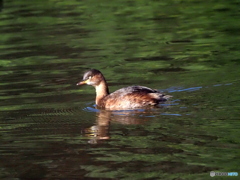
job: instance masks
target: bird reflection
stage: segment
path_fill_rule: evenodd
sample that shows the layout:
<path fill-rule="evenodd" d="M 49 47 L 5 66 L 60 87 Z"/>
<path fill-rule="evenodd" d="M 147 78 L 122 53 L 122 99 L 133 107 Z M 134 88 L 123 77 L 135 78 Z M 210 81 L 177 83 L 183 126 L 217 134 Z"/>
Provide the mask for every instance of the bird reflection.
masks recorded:
<path fill-rule="evenodd" d="M 155 111 L 151 109 L 139 109 L 135 110 L 127 110 L 117 111 L 99 110 L 96 114 L 96 123 L 95 125 L 85 129 L 85 135 L 90 138 L 89 143 L 92 144 L 97 144 L 101 142 L 102 142 L 102 140 L 110 139 L 109 130 L 110 123 L 116 123 L 128 125 L 137 125 L 144 124 L 145 122 L 150 120 L 149 117 L 155 117 L 156 111 Z"/>

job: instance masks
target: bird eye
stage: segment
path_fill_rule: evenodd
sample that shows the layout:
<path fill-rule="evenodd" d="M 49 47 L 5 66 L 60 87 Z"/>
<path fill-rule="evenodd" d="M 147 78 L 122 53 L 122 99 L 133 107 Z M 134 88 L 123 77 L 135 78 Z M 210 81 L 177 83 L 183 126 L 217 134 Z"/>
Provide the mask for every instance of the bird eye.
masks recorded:
<path fill-rule="evenodd" d="M 88 79 L 91 79 L 92 77 L 93 76 L 89 76 Z"/>

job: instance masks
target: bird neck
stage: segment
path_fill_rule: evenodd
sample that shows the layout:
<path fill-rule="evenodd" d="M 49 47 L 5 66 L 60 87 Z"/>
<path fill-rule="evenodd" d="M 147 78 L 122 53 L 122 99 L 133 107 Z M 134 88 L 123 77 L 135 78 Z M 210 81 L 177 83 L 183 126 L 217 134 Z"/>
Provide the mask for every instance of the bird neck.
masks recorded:
<path fill-rule="evenodd" d="M 108 86 L 105 80 L 101 81 L 99 85 L 95 86 L 96 92 L 96 105 L 100 105 L 100 101 L 105 97 L 108 95 L 109 95 L 109 91 Z"/>

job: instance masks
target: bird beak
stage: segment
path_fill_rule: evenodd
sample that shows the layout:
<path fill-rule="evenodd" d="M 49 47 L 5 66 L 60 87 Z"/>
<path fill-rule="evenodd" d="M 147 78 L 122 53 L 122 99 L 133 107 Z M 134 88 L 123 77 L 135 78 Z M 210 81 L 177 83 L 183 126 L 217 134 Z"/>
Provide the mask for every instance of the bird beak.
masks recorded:
<path fill-rule="evenodd" d="M 87 84 L 89 80 L 84 80 L 86 81 L 81 81 L 76 84 L 77 85 L 82 85 Z"/>

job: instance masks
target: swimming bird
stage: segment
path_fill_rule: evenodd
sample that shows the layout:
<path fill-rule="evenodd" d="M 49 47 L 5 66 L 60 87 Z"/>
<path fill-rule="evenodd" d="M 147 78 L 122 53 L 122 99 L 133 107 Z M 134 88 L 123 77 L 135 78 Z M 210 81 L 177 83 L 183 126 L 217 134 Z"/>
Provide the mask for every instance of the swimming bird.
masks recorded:
<path fill-rule="evenodd" d="M 109 91 L 106 79 L 100 71 L 95 69 L 91 69 L 87 71 L 86 71 L 83 76 L 83 80 L 77 83 L 77 85 L 82 85 L 86 84 L 95 87 L 96 93 L 96 97 L 95 102 L 98 107 L 103 109 L 116 110 L 123 110 L 140 108 L 150 106 L 155 106 L 162 102 L 167 101 L 167 99 L 173 96 L 167 95 L 165 95 L 156 90 L 143 86 L 131 86 L 123 88 L 120 89 L 112 93 L 109 93 Z"/>

